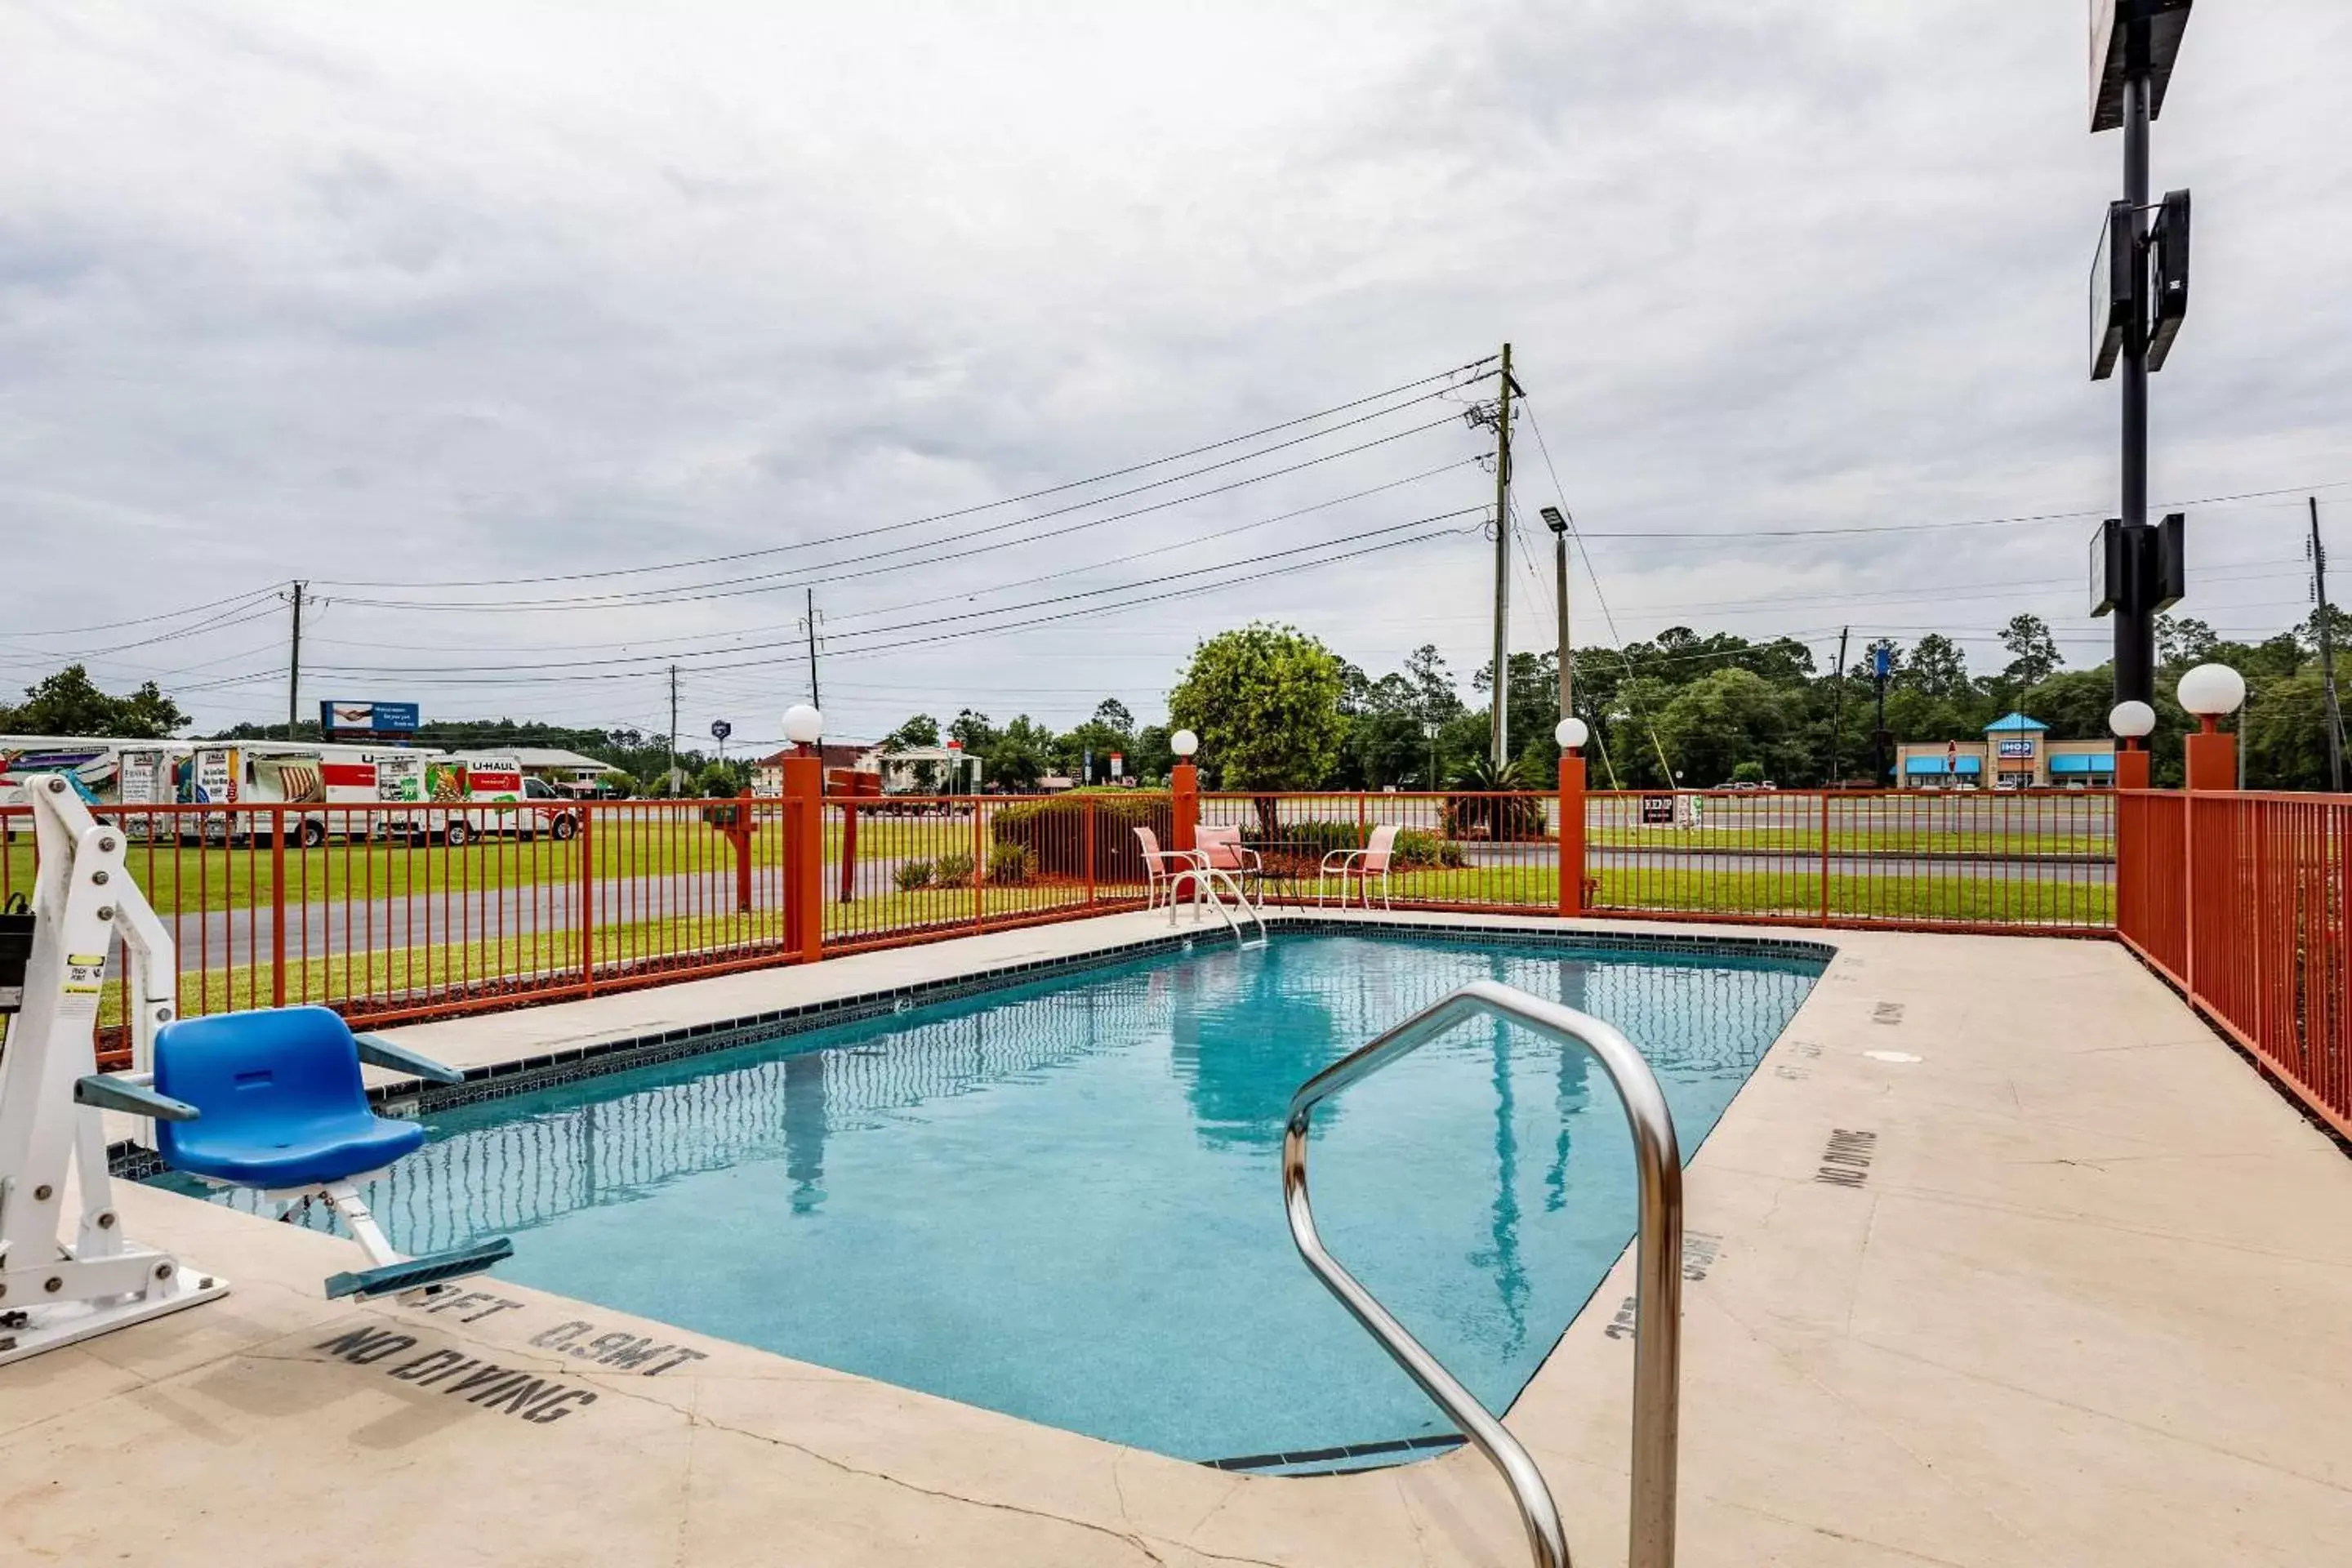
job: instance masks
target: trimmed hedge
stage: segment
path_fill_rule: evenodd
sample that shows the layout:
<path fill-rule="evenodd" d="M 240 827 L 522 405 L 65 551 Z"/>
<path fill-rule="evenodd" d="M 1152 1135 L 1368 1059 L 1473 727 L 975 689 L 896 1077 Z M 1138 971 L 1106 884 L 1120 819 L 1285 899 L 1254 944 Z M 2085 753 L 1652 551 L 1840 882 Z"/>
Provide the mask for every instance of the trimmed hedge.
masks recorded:
<path fill-rule="evenodd" d="M 1278 856 L 1303 863 L 1301 868 L 1311 871 L 1330 853 L 1366 847 L 1370 830 L 1353 822 L 1336 819 L 1307 819 L 1283 824 L 1271 838 L 1253 827 L 1244 830 L 1244 841 L 1269 861 Z M 1464 864 L 1464 851 L 1460 843 L 1427 830 L 1407 828 L 1400 832 L 1395 842 L 1396 867 L 1402 870 L 1457 868 Z"/>
<path fill-rule="evenodd" d="M 991 837 L 998 850 L 1009 846 L 1024 847 L 1031 857 L 1028 868 L 1045 878 L 1083 880 L 1087 869 L 1084 826 L 1091 803 L 1095 842 L 1093 866 L 1097 883 L 1142 883 L 1147 874 L 1134 827 L 1150 828 L 1163 849 L 1172 844 L 1173 804 L 1169 795 L 1118 789 L 1073 791 L 1046 799 L 1019 803 L 992 813 Z M 993 876 L 997 859 L 992 850 L 990 873 Z"/>

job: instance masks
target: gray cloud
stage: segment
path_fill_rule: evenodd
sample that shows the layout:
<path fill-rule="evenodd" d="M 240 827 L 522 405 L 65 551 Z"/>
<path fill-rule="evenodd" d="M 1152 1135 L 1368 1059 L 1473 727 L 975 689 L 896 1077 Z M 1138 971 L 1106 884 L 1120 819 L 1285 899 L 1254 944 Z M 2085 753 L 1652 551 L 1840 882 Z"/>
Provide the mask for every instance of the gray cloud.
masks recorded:
<path fill-rule="evenodd" d="M 1595 531 L 1845 526 L 2103 508 L 2113 491 L 2114 392 L 2083 378 L 2084 273 L 2120 148 L 2084 133 L 2081 17 L 2074 7 L 1697 3 L 979 7 L 938 2 L 877 15 L 731 7 L 13 7 L 0 14 L 11 158 L 0 162 L 0 543 L 16 628 L 78 626 L 214 599 L 278 578 L 444 580 L 590 572 L 772 547 L 983 502 L 1231 435 L 1472 358 L 1511 337 L 1570 507 Z M 1482 438 L 1459 426 L 1195 505 L 982 558 L 825 586 L 836 727 L 875 733 L 917 706 L 1076 717 L 1108 692 L 1147 712 L 1199 634 L 1259 614 L 1298 620 L 1375 668 L 1433 639 L 1465 669 L 1480 659 L 1488 556 L 1475 536 L 1030 633 L 856 656 L 853 629 L 1115 584 L 1479 503 L 1489 482 L 1474 468 L 1191 550 L 1019 588 L 1021 582 L 1223 530 L 1475 453 Z M 2196 313 L 2156 392 L 2157 492 L 2175 499 L 2352 479 L 2341 269 L 2352 174 L 2336 105 L 2352 22 L 2318 0 L 2199 11 L 2156 142 L 2158 185 L 2194 184 L 2200 218 Z M 1782 542 L 1594 540 L 1601 584 L 1628 637 L 1677 621 L 1750 631 L 1988 632 L 2015 607 L 2050 615 L 2074 658 L 2095 659 L 2101 628 L 2080 616 L 2082 522 Z M 334 668 L 548 662 L 775 640 L 802 610 L 789 581 L 762 595 L 655 606 L 421 614 L 355 604 L 385 591 L 328 586 L 310 662 Z M 2192 612 L 2248 627 L 2294 620 L 2296 510 L 2259 502 L 2200 511 Z M 309 696 L 422 696 L 435 712 L 646 722 L 664 715 L 667 688 L 653 675 L 474 687 L 356 673 L 305 681 Z M 93 658 L 110 679 L 165 676 L 210 722 L 281 710 L 269 620 Z M 761 737 L 803 679 L 790 664 L 688 675 L 688 729 L 722 712 Z M 115 634 L 0 640 L 0 683 Z M 727 568 L 506 590 L 507 598 L 715 581 Z M 1516 642 L 1540 646 L 1550 609 L 1521 570 Z M 1532 443 L 1517 471 L 1525 510 L 1554 498 Z M 734 567 L 767 571 L 855 552 L 846 545 Z M 1012 511 L 877 540 L 959 535 Z"/>

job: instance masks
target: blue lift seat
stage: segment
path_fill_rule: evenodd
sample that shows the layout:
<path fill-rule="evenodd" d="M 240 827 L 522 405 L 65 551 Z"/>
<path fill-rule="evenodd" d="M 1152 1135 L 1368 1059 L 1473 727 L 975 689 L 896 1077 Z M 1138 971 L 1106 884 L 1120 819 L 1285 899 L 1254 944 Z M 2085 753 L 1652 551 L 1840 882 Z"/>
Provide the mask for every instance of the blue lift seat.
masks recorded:
<path fill-rule="evenodd" d="M 330 1276 L 324 1287 L 329 1297 L 372 1297 L 440 1287 L 512 1257 L 511 1240 L 499 1237 L 421 1258 L 404 1258 L 393 1248 L 351 1181 L 390 1165 L 422 1146 L 427 1135 L 422 1124 L 376 1116 L 368 1100 L 361 1069 L 363 1061 L 442 1083 L 462 1083 L 462 1073 L 378 1036 L 353 1034 L 340 1016 L 321 1006 L 299 1006 L 175 1021 L 155 1036 L 152 1089 L 91 1077 L 77 1086 L 77 1100 L 155 1117 L 159 1155 L 168 1167 L 215 1182 L 282 1193 L 308 1189 L 325 1195 L 374 1267 Z"/>
<path fill-rule="evenodd" d="M 223 1015 L 173 1022 L 158 1032 L 154 1047 L 155 1091 L 197 1107 L 202 1115 L 194 1121 L 157 1122 L 158 1152 L 171 1168 L 230 1184 L 280 1190 L 319 1185 L 383 1168 L 421 1147 L 426 1137 L 422 1124 L 378 1117 L 366 1097 L 357 1044 L 341 1016 L 324 1007 L 300 1006 L 257 1013 Z"/>

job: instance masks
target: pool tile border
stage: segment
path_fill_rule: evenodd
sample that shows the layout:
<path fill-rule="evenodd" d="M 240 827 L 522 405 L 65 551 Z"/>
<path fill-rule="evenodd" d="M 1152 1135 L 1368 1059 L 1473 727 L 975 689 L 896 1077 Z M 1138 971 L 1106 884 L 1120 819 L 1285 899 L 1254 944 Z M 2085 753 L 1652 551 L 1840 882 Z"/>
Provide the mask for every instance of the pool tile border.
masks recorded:
<path fill-rule="evenodd" d="M 369 1098 L 388 1114 L 412 1116 L 462 1107 L 935 1004 L 1003 990 L 1051 976 L 1108 967 L 1223 938 L 1198 928 L 1119 942 L 1099 949 L 990 966 L 959 975 L 884 988 L 730 1018 L 590 1044 L 469 1068 L 461 1084 L 436 1086 L 412 1082 L 371 1088 Z M 1837 954 L 1833 943 L 1794 938 L 1759 938 L 1665 931 L 1593 931 L 1501 924 L 1454 918 L 1361 920 L 1272 911 L 1272 935 L 1436 936 L 1473 945 L 1536 945 L 1610 952 L 1798 960 L 1826 963 Z M 110 1168 L 118 1179 L 144 1180 L 163 1172 L 153 1152 L 126 1141 L 110 1147 Z"/>

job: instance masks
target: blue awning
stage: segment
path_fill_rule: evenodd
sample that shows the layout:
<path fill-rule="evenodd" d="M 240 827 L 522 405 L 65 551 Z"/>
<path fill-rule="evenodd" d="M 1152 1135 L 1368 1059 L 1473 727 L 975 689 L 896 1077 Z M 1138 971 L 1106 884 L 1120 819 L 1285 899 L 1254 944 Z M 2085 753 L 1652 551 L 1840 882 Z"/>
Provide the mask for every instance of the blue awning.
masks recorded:
<path fill-rule="evenodd" d="M 1948 768 L 1945 756 L 1912 756 L 1906 760 L 1905 771 L 1907 775 L 1922 775 L 1943 776 L 1948 773 L 1975 775 L 1981 773 L 1981 758 L 1972 755 L 1963 755 L 1950 760 L 1957 763 L 1957 767 Z"/>
<path fill-rule="evenodd" d="M 2078 753 L 2074 754 L 2055 754 L 2049 759 L 2052 774 L 2112 774 L 2116 770 L 2113 753 Z"/>

